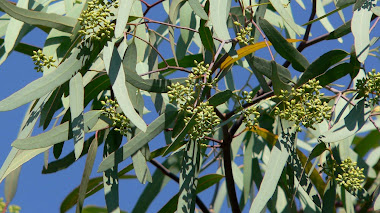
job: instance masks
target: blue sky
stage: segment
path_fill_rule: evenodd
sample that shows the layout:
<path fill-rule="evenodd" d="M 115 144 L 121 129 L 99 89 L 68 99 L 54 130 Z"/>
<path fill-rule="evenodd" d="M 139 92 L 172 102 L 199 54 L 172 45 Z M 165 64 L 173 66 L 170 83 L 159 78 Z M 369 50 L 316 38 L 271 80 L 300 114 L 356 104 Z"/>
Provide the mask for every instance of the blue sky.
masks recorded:
<path fill-rule="evenodd" d="M 43 163 L 43 155 L 39 155 L 24 165 L 21 172 L 18 190 L 16 195 L 12 203 L 22 206 L 22 212 L 58 212 L 60 204 L 68 193 L 78 186 L 81 180 L 85 158 L 83 158 L 70 167 L 57 173 L 42 176 L 41 171 Z M 30 57 L 14 51 L 0 68 L 0 101 L 35 79 L 41 77 L 41 73 L 35 72 L 33 63 Z M 0 135 L 2 135 L 0 145 L 0 162 L 3 162 L 11 148 L 10 144 L 15 140 L 27 106 L 26 105 L 12 111 L 6 112 L 0 112 Z M 123 210 L 131 211 L 143 189 L 143 185 L 139 183 L 136 179 L 120 181 L 120 203 Z M 343 37 L 344 43 L 342 44 L 336 41 L 324 41 L 303 51 L 308 60 L 311 62 L 324 53 L 333 49 L 342 49 L 349 52 L 354 39 L 351 34 Z M 155 212 L 163 206 L 178 190 L 178 186 L 175 182 L 171 181 L 152 204 L 148 212 Z M 305 11 L 292 1 L 292 7 L 298 24 L 303 24 L 309 16 L 311 5 L 309 0 L 303 1 L 308 9 Z M 42 47 L 45 39 L 46 35 L 39 30 L 34 30 L 22 40 L 24 42 Z M 92 205 L 105 206 L 103 192 L 102 190 L 85 201 L 85 205 Z M 313 26 L 311 39 L 327 32 L 318 21 Z M 150 17 L 162 20 L 165 14 L 162 8 L 159 6 L 148 13 Z M 373 57 L 368 57 L 366 64 L 366 68 L 374 68 L 379 67 L 379 60 Z M 162 134 L 151 142 L 153 150 L 165 142 Z M 342 22 L 336 13 L 329 19 L 335 28 L 341 25 Z M 93 177 L 102 175 L 95 172 L 97 167 L 101 161 L 100 148 L 95 163 Z M 200 195 L 207 205 L 211 198 L 209 190 Z M 65 144 L 63 156 L 72 150 L 71 141 Z M 351 6 L 345 9 L 346 20 L 351 19 Z M 371 37 L 380 35 L 380 28 L 378 27 L 371 32 Z M 258 52 L 264 58 L 269 59 L 266 48 Z M 143 118 L 149 123 L 154 118 L 154 113 Z M 3 182 L 0 186 L 0 197 L 3 197 L 4 185 Z M 118 167 L 122 168 L 132 162 L 129 159 Z M 164 56 L 170 57 L 171 52 L 163 52 Z M 223 212 L 230 212 L 230 209 L 224 208 Z M 331 11 L 333 7 L 327 7 L 326 10 Z M 153 174 L 154 168 L 148 164 Z M 282 63 L 284 59 L 279 59 L 278 63 Z M 38 130 L 33 133 L 38 134 L 42 130 Z M 215 172 L 216 166 L 210 170 Z M 150 109 L 153 110 L 152 106 L 149 102 Z M 73 207 L 70 212 L 75 212 Z M 242 84 L 243 80 L 236 85 Z M 53 159 L 52 152 L 50 158 Z"/>

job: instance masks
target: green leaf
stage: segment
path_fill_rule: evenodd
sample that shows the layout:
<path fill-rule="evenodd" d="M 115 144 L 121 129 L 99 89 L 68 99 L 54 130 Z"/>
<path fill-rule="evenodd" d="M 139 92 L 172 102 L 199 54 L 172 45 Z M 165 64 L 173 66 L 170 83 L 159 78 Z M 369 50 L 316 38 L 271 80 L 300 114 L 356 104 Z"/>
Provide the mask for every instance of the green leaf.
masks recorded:
<path fill-rule="evenodd" d="M 122 35 L 127 23 L 128 23 L 129 16 L 134 2 L 136 1 L 134 0 L 124 0 L 119 3 L 119 4 L 117 16 L 117 20 L 115 28 L 114 35 L 117 39 L 118 38 Z"/>
<path fill-rule="evenodd" d="M 198 182 L 198 178 L 201 161 L 200 145 L 197 141 L 191 140 L 187 144 L 185 150 L 183 154 L 183 159 L 180 173 L 179 182 L 180 189 L 179 190 L 179 195 L 178 199 L 177 212 L 180 213 L 194 212 L 195 208 L 195 203 L 196 191 Z"/>
<path fill-rule="evenodd" d="M 211 31 L 209 27 L 207 26 L 206 25 L 206 21 L 202 20 L 201 19 L 201 24 L 199 28 L 199 35 L 204 48 L 214 54 L 216 52 Z"/>
<path fill-rule="evenodd" d="M 346 117 L 341 118 L 335 123 L 331 129 L 321 134 L 318 138 L 325 143 L 331 143 L 340 141 L 349 137 L 356 134 L 364 125 L 370 116 L 371 110 L 369 106 L 366 106 L 364 99 L 361 99 L 350 111 Z"/>
<path fill-rule="evenodd" d="M 299 71 L 303 72 L 309 65 L 309 63 L 305 57 L 295 48 L 289 43 L 282 36 L 269 22 L 264 19 L 261 18 L 259 21 L 260 26 L 277 52 L 284 58 L 292 63 L 293 68 Z"/>
<path fill-rule="evenodd" d="M 200 3 L 199 0 L 188 0 L 189 3 L 191 7 L 197 16 L 198 15 L 201 19 L 205 20 L 208 20 L 208 15 L 203 8 Z"/>
<path fill-rule="evenodd" d="M 379 146 L 380 136 L 380 132 L 376 130 L 372 130 L 374 131 L 369 132 L 366 136 L 362 138 L 357 142 L 355 147 L 354 150 L 360 157 L 364 157 L 372 148 L 375 148 Z"/>
<path fill-rule="evenodd" d="M 20 43 L 17 44 L 14 48 L 15 51 L 22 53 L 29 56 L 33 56 L 34 55 L 33 51 L 38 51 L 40 48 L 36 46 L 20 42 Z M 1 46 L 4 42 L 4 39 L 0 38 L 0 44 Z"/>
<path fill-rule="evenodd" d="M 252 203 L 250 209 L 250 213 L 261 212 L 266 205 L 268 201 L 272 196 L 276 189 L 285 164 L 289 156 L 289 149 L 290 144 L 294 144 L 296 139 L 296 131 L 291 126 L 288 122 L 283 122 L 281 133 L 277 143 L 273 147 L 267 164 L 267 168 L 262 182 L 261 183 L 258 193 Z"/>
<path fill-rule="evenodd" d="M 264 75 L 268 78 L 272 78 L 272 62 L 262 58 L 254 56 L 252 56 L 250 62 L 249 60 L 249 64 L 251 64 L 251 67 L 256 70 L 260 73 Z M 277 72 L 278 76 L 282 82 L 287 83 L 291 82 L 291 76 L 290 71 L 286 68 L 277 63 L 276 62 Z"/>
<path fill-rule="evenodd" d="M 215 107 L 224 103 L 229 100 L 232 96 L 233 94 L 231 90 L 224 90 L 224 91 L 216 93 L 216 94 L 209 98 L 209 100 L 208 100 L 210 105 Z"/>
<path fill-rule="evenodd" d="M 115 165 L 114 167 L 107 170 L 103 172 L 103 183 L 106 203 L 108 212 L 116 213 L 120 212 L 119 201 L 119 184 L 118 169 L 118 165 Z M 112 130 L 107 136 L 104 146 L 103 155 L 103 159 L 107 157 L 111 153 L 117 150 L 120 145 L 122 141 L 122 137 L 119 133 L 114 130 Z"/>
<path fill-rule="evenodd" d="M 316 14 L 318 17 L 322 17 L 326 15 L 326 13 L 321 0 L 316 0 Z M 330 22 L 328 18 L 329 17 L 326 17 L 320 20 L 320 21 L 323 26 L 328 32 L 332 32 L 334 29 L 334 28 Z M 340 38 L 337 40 L 341 43 L 344 41 Z"/>
<path fill-rule="evenodd" d="M 65 16 L 61 16 L 56 14 L 50 13 L 50 14 L 42 12 L 33 11 L 17 7 L 6 0 L 0 0 L 0 8 L 5 12 L 14 18 L 19 20 L 28 24 L 34 25 L 43 26 L 56 29 L 65 32 L 71 33 L 73 29 L 77 22 L 77 19 L 71 17 Z"/>
<path fill-rule="evenodd" d="M 172 111 L 167 112 L 162 114 L 148 126 L 146 132 L 142 132 L 138 133 L 135 137 L 116 151 L 112 153 L 105 159 L 101 163 L 98 168 L 98 172 L 102 172 L 109 168 L 110 168 L 126 159 L 146 144 L 171 124 L 175 117 L 177 113 Z"/>
<path fill-rule="evenodd" d="M 10 203 L 13 199 L 17 190 L 18 183 L 20 172 L 22 167 L 21 166 L 19 167 L 7 175 L 4 186 L 4 193 L 5 199 L 7 203 Z"/>
<path fill-rule="evenodd" d="M 253 154 L 253 147 L 256 139 L 256 135 L 249 135 L 249 137 L 245 145 L 244 154 L 243 165 L 244 163 L 243 178 L 244 183 L 243 186 L 243 198 L 244 204 L 246 204 L 248 200 L 250 194 L 253 181 Z"/>
<path fill-rule="evenodd" d="M 65 83 L 64 84 L 60 86 L 53 91 L 46 95 L 48 99 L 46 103 L 44 105 L 42 109 L 40 121 L 39 125 L 43 127 L 44 130 L 48 127 L 54 115 L 63 106 L 61 98 L 62 98 L 65 91 L 67 95 L 68 85 L 69 84 Z"/>
<path fill-rule="evenodd" d="M 192 55 L 186 55 L 183 59 L 179 60 L 178 61 L 178 65 L 181 67 L 185 67 L 183 68 L 190 67 L 194 67 L 196 66 L 194 62 L 195 61 L 202 61 L 203 59 L 203 55 L 201 54 L 196 54 Z M 167 59 L 166 61 L 169 65 L 170 66 L 177 66 L 177 65 L 174 58 L 170 58 L 172 59 Z M 162 62 L 158 64 L 158 68 L 161 69 L 166 67 L 166 66 L 165 62 Z M 175 70 L 173 69 L 169 69 L 166 71 Z"/>
<path fill-rule="evenodd" d="M 100 74 L 93 78 L 92 81 L 85 86 L 84 91 L 85 96 L 84 99 L 84 105 L 87 106 L 93 99 L 97 98 L 98 94 L 103 91 L 109 88 L 110 86 L 110 82 L 108 76 L 105 74 Z"/>
<path fill-rule="evenodd" d="M 374 211 L 376 211 L 380 210 L 380 195 L 378 195 L 375 200 L 374 203 Z"/>
<path fill-rule="evenodd" d="M 11 145 L 19 149 L 27 150 L 44 148 L 49 147 L 57 143 L 69 140 L 72 136 L 69 135 L 69 121 L 55 127 L 48 131 L 35 136 L 23 139 L 16 139 Z M 99 118 L 101 111 L 99 110 L 93 110 L 84 114 L 84 131 L 87 132 L 95 125 Z"/>
<path fill-rule="evenodd" d="M 271 4 L 275 9 L 281 16 L 290 27 L 299 35 L 301 35 L 301 33 L 299 30 L 298 25 L 294 22 L 293 18 L 288 12 L 285 8 L 282 2 L 277 0 L 270 0 Z M 261 22 L 260 25 L 261 27 Z"/>
<path fill-rule="evenodd" d="M 352 19 L 351 26 L 352 33 L 354 37 L 355 52 L 359 62 L 364 63 L 364 62 L 367 57 L 369 52 L 370 40 L 369 36 L 370 24 L 371 18 L 373 13 L 368 9 L 366 8 L 362 8 L 360 7 L 359 9 L 354 11 Z M 373 4 L 371 0 L 369 4 Z"/>
<path fill-rule="evenodd" d="M 137 178 L 140 182 L 140 183 L 145 184 L 147 181 L 151 183 L 152 181 L 152 177 L 148 167 L 147 164 L 145 156 L 142 153 L 140 149 L 139 151 L 138 151 L 132 155 L 132 159 L 135 171 Z"/>
<path fill-rule="evenodd" d="M 169 153 L 174 152 L 184 145 L 184 140 L 186 136 L 194 126 L 196 124 L 195 117 L 197 116 L 193 115 L 189 121 L 182 130 L 179 134 L 175 139 L 173 143 L 171 143 L 165 151 L 163 155 L 164 156 L 168 155 Z"/>
<path fill-rule="evenodd" d="M 190 46 L 193 41 L 194 32 L 192 31 L 187 30 L 183 29 L 180 29 L 180 36 L 177 40 L 176 50 L 175 51 L 177 58 L 178 59 L 182 59 L 186 54 Z M 196 17 L 192 9 L 188 3 L 190 2 L 188 1 L 184 3 L 180 9 L 179 18 L 181 28 L 182 27 L 194 29 L 197 27 L 196 24 Z"/>
<path fill-rule="evenodd" d="M 274 94 L 278 96 L 280 95 L 282 90 L 285 91 L 289 91 L 291 90 L 291 86 L 281 81 L 278 74 L 277 70 L 277 66 L 275 61 L 271 61 L 272 67 L 272 78 L 271 78 L 273 82 L 273 86 Z"/>
<path fill-rule="evenodd" d="M 87 188 L 89 181 L 90 174 L 91 174 L 95 159 L 97 151 L 98 145 L 97 138 L 95 138 L 91 144 L 89 148 L 89 151 L 86 159 L 84 172 L 83 173 L 81 182 L 79 190 L 78 199 L 77 204 L 76 213 L 78 213 L 82 212 L 82 209 L 84 201 L 86 194 Z"/>
<path fill-rule="evenodd" d="M 342 50 L 333 50 L 326 53 L 325 53 L 309 65 L 297 83 L 297 86 L 300 86 L 312 79 L 316 77 L 321 75 L 326 72 L 328 68 L 335 64 L 339 62 L 347 56 L 350 54 Z"/>
<path fill-rule="evenodd" d="M 84 119 L 83 115 L 84 105 L 84 98 L 83 79 L 81 74 L 77 73 L 70 81 L 70 102 L 71 122 L 74 141 L 75 156 L 77 160 L 81 154 L 83 149 L 84 139 Z"/>
<path fill-rule="evenodd" d="M 82 209 L 82 213 L 107 213 L 109 212 L 107 208 L 100 207 L 89 205 L 87 206 L 86 206 Z M 120 211 L 120 210 L 117 212 L 126 213 L 128 212 L 125 211 Z"/>
<path fill-rule="evenodd" d="M 353 72 L 354 69 L 351 63 L 342 63 L 328 70 L 323 74 L 316 78 L 319 82 L 319 84 L 323 87 L 339 79 L 340 79 L 350 73 Z"/>
<path fill-rule="evenodd" d="M 209 174 L 199 178 L 198 183 L 198 185 L 196 191 L 197 194 L 207 189 L 213 185 L 219 182 L 224 176 L 219 174 Z M 175 212 L 177 206 L 179 195 L 178 193 L 172 197 L 158 212 L 159 213 L 164 213 Z"/>
<path fill-rule="evenodd" d="M 330 40 L 339 38 L 344 36 L 345 35 L 346 35 L 351 32 L 351 20 L 347 22 L 342 25 L 333 31 L 329 33 L 329 34 L 326 39 L 326 40 Z"/>
<path fill-rule="evenodd" d="M 125 78 L 126 79 L 120 56 L 116 48 L 115 47 L 113 42 L 108 42 L 103 51 L 103 58 L 107 72 L 109 76 L 113 91 L 120 107 L 129 120 L 141 130 L 145 132 L 147 128 L 144 120 L 140 116 L 134 109 L 134 107 L 131 102 L 125 82 L 126 82 Z M 135 54 L 135 50 L 128 48 L 126 55 L 129 55 L 128 51 L 133 51 Z"/>
<path fill-rule="evenodd" d="M 31 101 L 41 97 L 61 85 L 67 81 L 79 70 L 83 68 L 86 69 L 86 68 L 94 57 L 94 55 L 98 55 L 100 45 L 94 45 L 93 47 L 89 46 L 86 48 L 75 48 L 72 52 L 69 58 L 64 61 L 55 71 L 32 82 L 23 88 L 16 92 L 0 102 L 0 111 L 8 111 L 14 109 L 27 103 Z M 81 44 L 85 46 L 91 44 Z"/>
<path fill-rule="evenodd" d="M 153 201 L 161 191 L 172 179 L 164 174 L 159 170 L 157 168 L 153 174 L 152 179 L 155 180 L 151 183 L 148 183 L 143 192 L 141 193 L 139 198 L 137 202 L 132 211 L 132 213 L 134 213 L 147 212 L 148 208 Z M 174 174 L 176 174 L 179 172 L 181 164 L 180 154 L 182 154 L 180 151 L 179 153 L 172 155 L 165 160 L 162 164 L 162 165 Z M 177 202 L 176 200 L 173 205 L 174 205 L 174 210 L 176 210 Z"/>
<path fill-rule="evenodd" d="M 228 29 L 227 22 L 231 5 L 231 0 L 220 0 L 216 1 L 210 1 L 210 10 L 209 19 L 212 24 L 214 33 L 218 36 L 217 37 L 221 39 L 226 41 L 230 39 L 231 39 Z M 231 43 L 227 43 L 223 47 L 227 53 L 231 48 L 232 47 Z"/>

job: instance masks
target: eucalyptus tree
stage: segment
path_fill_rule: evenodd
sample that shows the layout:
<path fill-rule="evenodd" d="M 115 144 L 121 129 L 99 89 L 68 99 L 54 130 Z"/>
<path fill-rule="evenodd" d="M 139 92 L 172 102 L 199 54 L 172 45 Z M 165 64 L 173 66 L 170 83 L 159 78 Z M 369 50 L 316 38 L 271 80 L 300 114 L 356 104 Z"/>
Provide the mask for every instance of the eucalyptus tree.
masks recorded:
<path fill-rule="evenodd" d="M 66 0 L 62 1 L 40 0 L 21 0 L 16 3 L 0 0 L 0 9 L 5 12 L 0 21 L 3 39 L 0 54 L 0 63 L 4 62 L 13 50 L 31 56 L 37 72 L 42 72 L 42 76 L 0 102 L 0 111 L 7 111 L 29 104 L 17 138 L 0 170 L 0 181 L 6 179 L 6 201 L 8 206 L 14 195 L 21 166 L 40 153 L 53 153 L 55 160 L 51 161 L 47 158 L 42 173 L 49 174 L 65 169 L 83 157 L 86 161 L 81 182 L 62 202 L 59 210 L 64 213 L 76 205 L 76 212 L 121 212 L 118 193 L 127 189 L 118 186 L 121 179 L 137 178 L 145 188 L 134 207 L 130 206 L 133 212 L 146 212 L 154 199 L 170 180 L 178 182 L 178 192 L 162 206 L 160 212 L 193 212 L 197 209 L 204 212 L 219 212 L 226 200 L 231 212 L 260 212 L 264 209 L 274 212 L 331 212 L 343 207 L 346 212 L 379 210 L 379 109 L 380 74 L 372 67 L 365 66 L 366 58 L 376 56 L 380 49 L 375 44 L 379 37 L 369 35 L 378 25 L 380 11 L 376 0 L 313 0 L 306 8 L 303 1 L 253 0 L 159 0 L 151 3 L 141 0 Z M 19 41 L 35 28 L 41 29 L 47 36 L 44 46 L 38 47 Z M 355 40 L 350 50 L 342 50 L 326 45 L 327 40 L 343 41 L 343 35 L 352 34 Z M 106 207 L 84 206 L 85 198 L 104 190 Z M 316 45 L 325 45 L 327 50 L 313 61 L 301 51 Z M 329 33 L 311 38 L 312 25 L 319 21 Z M 329 20 L 337 12 L 343 24 L 335 30 Z M 305 17 L 291 13 L 293 7 L 302 7 L 311 17 Z M 156 7 L 163 9 L 166 15 L 163 20 L 152 13 Z M 93 165 L 98 150 L 102 150 L 103 161 L 98 165 Z M 152 144 L 158 134 L 164 134 L 166 140 Z M 130 157 L 133 163 L 122 168 L 118 165 Z M 201 195 L 206 189 L 211 198 L 207 204 Z M 74 151 L 62 157 L 64 144 Z M 45 132 L 31 137 L 33 129 L 40 128 Z M 89 178 L 93 168 L 101 174 L 97 177 Z M 144 115 L 153 117 L 152 122 L 145 122 Z M 151 173 L 148 163 L 157 168 Z M 259 49 L 266 54 L 254 54 Z M 344 18 L 352 13 L 351 21 Z M 324 9 L 335 7 L 330 13 Z M 161 163 L 156 157 L 164 157 Z"/>

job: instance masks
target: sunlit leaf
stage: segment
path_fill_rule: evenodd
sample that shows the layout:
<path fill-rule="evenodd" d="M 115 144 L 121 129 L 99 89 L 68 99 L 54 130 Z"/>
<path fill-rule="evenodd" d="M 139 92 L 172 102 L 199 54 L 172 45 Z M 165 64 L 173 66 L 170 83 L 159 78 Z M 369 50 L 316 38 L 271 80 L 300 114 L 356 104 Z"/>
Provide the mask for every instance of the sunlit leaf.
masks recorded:
<path fill-rule="evenodd" d="M 122 36 L 122 35 L 127 23 L 128 23 L 129 15 L 132 8 L 133 4 L 135 0 L 125 0 L 118 3 L 120 4 L 118 8 L 119 11 L 117 16 L 117 20 L 115 28 L 115 37 L 119 37 Z"/>
<path fill-rule="evenodd" d="M 212 23 L 213 29 L 218 38 L 219 38 L 226 41 L 230 39 L 231 39 L 228 29 L 227 25 L 227 21 L 231 5 L 231 0 L 220 0 L 216 1 L 210 1 L 210 8 L 209 19 Z M 228 52 L 232 46 L 230 43 L 224 45 L 224 49 Z"/>
<path fill-rule="evenodd" d="M 83 115 L 84 105 L 84 98 L 83 79 L 81 74 L 77 73 L 70 81 L 70 102 L 71 122 L 74 141 L 75 156 L 77 160 L 81 154 L 83 149 L 84 139 L 85 135 L 84 134 L 84 119 Z"/>

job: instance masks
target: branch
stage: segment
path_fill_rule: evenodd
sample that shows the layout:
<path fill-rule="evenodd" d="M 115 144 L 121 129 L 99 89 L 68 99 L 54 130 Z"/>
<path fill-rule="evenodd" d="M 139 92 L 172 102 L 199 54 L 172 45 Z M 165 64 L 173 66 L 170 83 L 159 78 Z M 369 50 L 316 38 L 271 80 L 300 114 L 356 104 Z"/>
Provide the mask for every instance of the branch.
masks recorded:
<path fill-rule="evenodd" d="M 151 159 L 150 162 L 165 175 L 167 176 L 176 182 L 179 183 L 179 178 L 174 174 L 169 171 L 171 170 L 169 170 L 160 163 L 154 159 Z M 210 213 L 209 209 L 207 208 L 200 198 L 196 195 L 196 203 L 199 207 L 204 213 Z"/>
<path fill-rule="evenodd" d="M 224 140 L 222 145 L 223 157 L 223 162 L 225 173 L 226 182 L 227 190 L 228 195 L 232 210 L 233 213 L 240 213 L 241 211 L 239 207 L 239 204 L 236 193 L 234 177 L 233 176 L 231 161 L 231 146 L 232 138 L 230 133 L 228 130 L 228 126 L 224 125 L 222 129 L 223 129 L 223 136 Z"/>

